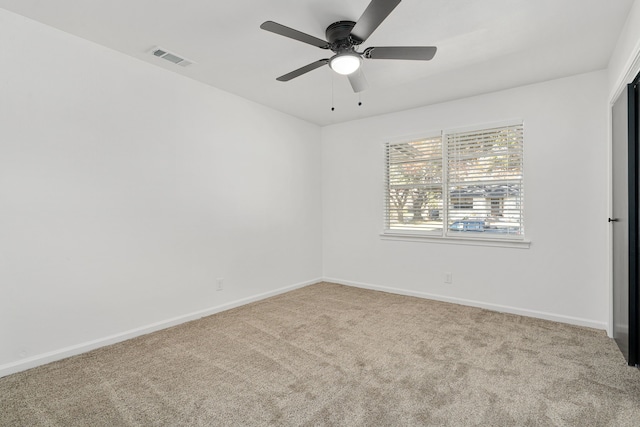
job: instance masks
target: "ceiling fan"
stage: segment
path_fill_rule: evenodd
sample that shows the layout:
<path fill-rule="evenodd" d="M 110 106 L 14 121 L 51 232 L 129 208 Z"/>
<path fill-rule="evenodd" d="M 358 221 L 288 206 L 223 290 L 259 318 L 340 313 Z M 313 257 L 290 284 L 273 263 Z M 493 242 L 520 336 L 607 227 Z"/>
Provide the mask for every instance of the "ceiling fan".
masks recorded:
<path fill-rule="evenodd" d="M 348 76 L 350 82 L 354 92 L 360 92 L 366 89 L 368 84 L 360 67 L 363 59 L 432 60 L 438 48 L 431 46 L 421 46 L 369 47 L 360 53 L 355 48 L 365 42 L 375 30 L 399 4 L 401 0 L 372 0 L 357 22 L 349 21 L 338 21 L 328 26 L 326 30 L 326 41 L 272 21 L 266 21 L 259 27 L 265 30 L 324 49 L 333 51 L 335 55 L 327 59 L 321 59 L 277 78 L 277 80 L 285 82 L 309 72 L 327 64 L 337 73 Z"/>

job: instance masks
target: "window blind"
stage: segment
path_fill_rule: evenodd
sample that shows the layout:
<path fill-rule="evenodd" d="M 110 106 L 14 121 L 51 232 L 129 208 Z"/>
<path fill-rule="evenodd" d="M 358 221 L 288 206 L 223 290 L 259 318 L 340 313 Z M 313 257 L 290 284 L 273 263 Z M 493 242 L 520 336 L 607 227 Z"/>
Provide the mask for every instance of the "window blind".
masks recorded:
<path fill-rule="evenodd" d="M 523 236 L 523 211 L 524 199 L 523 176 L 523 124 L 472 131 L 445 133 L 446 148 L 447 194 L 447 234 L 451 235 L 466 232 L 483 233 L 484 237 Z"/>
<path fill-rule="evenodd" d="M 443 171 L 442 140 L 440 136 L 413 141 L 398 143 L 390 143 L 385 145 L 386 163 L 385 221 L 387 230 L 403 230 L 403 232 L 433 232 L 442 233 L 443 223 Z"/>

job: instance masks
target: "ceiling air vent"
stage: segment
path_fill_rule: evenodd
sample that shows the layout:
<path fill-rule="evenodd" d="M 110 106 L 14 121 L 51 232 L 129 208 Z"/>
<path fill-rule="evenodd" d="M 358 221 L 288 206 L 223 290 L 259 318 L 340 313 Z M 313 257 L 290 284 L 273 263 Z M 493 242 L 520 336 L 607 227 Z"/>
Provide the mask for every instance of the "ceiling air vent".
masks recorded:
<path fill-rule="evenodd" d="M 161 58 L 178 65 L 185 67 L 189 65 L 194 64 L 194 61 L 189 60 L 167 50 L 162 48 L 157 47 L 153 49 L 152 48 L 151 53 L 155 56 Z"/>

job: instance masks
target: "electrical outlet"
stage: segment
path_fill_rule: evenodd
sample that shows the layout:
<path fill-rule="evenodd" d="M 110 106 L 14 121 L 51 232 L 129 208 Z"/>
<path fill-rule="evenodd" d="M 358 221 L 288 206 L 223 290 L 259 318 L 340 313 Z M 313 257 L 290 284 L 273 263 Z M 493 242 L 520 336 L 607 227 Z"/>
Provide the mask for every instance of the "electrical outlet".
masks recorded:
<path fill-rule="evenodd" d="M 447 284 L 452 284 L 453 282 L 452 273 L 450 272 L 446 272 L 444 282 Z"/>
<path fill-rule="evenodd" d="M 222 291 L 224 288 L 224 278 L 218 278 L 216 279 L 217 285 L 217 291 Z"/>

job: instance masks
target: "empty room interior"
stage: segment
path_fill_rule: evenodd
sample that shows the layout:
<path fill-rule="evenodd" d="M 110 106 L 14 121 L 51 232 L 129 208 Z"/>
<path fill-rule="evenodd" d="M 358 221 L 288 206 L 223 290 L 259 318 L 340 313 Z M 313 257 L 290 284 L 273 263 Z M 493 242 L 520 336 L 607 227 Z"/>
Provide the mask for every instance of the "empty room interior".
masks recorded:
<path fill-rule="evenodd" d="M 577 425 L 640 426 L 639 318 L 638 77 L 640 70 L 640 0 L 446 0 L 162 1 L 0 0 L 0 426 L 292 425 Z"/>

